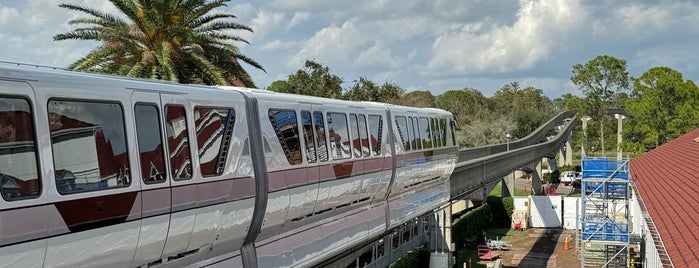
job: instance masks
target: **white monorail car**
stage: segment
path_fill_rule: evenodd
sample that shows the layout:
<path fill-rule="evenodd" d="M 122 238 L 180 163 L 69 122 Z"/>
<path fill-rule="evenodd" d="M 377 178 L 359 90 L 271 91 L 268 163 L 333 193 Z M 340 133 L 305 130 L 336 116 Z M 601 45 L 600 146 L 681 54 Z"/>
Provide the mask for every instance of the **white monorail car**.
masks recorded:
<path fill-rule="evenodd" d="M 448 201 L 449 195 L 448 179 L 454 167 L 457 153 L 452 126 L 452 115 L 444 110 L 412 108 L 378 103 L 346 101 L 276 93 L 260 90 L 226 87 L 219 88 L 165 83 L 0 62 L 0 257 L 0 267 L 272 267 L 313 266 L 326 258 L 376 238 Z"/>

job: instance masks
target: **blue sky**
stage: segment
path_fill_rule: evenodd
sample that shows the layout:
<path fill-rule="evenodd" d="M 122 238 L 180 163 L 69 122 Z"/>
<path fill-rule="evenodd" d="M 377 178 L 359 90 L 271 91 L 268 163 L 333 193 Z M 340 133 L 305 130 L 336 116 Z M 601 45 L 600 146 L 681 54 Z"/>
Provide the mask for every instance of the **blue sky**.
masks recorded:
<path fill-rule="evenodd" d="M 666 66 L 682 72 L 685 79 L 696 80 L 699 76 L 699 5 L 696 1 L 570 0 L 356 0 L 348 1 L 307 0 L 268 0 L 264 1 L 231 1 L 223 11 L 238 16 L 237 22 L 253 27 L 254 33 L 238 33 L 250 41 L 250 45 L 238 44 L 243 53 L 262 64 L 268 73 L 247 67 L 257 85 L 263 88 L 301 68 L 305 59 L 313 59 L 327 66 L 346 81 L 345 88 L 362 75 L 378 83 L 392 82 L 408 90 L 430 90 L 435 96 L 452 89 L 477 88 L 488 97 L 504 85 L 516 81 L 523 86 L 532 86 L 542 89 L 547 96 L 554 98 L 568 92 L 581 95 L 569 81 L 573 64 L 585 63 L 598 55 L 604 54 L 627 60 L 629 73 L 636 78 L 651 67 Z M 107 0 L 38 0 L 14 1 L 2 0 L 0 8 L 0 60 L 61 67 L 65 67 L 95 47 L 95 43 L 84 41 L 52 41 L 53 35 L 73 29 L 66 22 L 79 14 L 57 7 L 62 2 L 84 4 L 106 11 L 115 10 Z"/>

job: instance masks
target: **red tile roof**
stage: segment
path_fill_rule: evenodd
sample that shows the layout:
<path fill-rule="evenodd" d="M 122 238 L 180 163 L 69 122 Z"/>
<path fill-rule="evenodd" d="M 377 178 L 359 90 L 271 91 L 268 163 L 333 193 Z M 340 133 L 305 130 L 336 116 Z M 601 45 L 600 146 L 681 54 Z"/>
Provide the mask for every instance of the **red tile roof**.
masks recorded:
<path fill-rule="evenodd" d="M 656 226 L 670 258 L 675 267 L 699 267 L 699 139 L 699 127 L 693 131 L 642 155 L 631 161 L 630 172 L 638 191 L 646 206 L 650 215 Z"/>

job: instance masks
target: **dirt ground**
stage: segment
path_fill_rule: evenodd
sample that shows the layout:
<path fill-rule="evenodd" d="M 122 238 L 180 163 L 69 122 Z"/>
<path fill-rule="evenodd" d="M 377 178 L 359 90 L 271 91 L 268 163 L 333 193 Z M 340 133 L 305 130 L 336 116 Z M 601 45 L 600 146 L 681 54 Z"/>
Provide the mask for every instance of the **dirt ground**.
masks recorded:
<path fill-rule="evenodd" d="M 495 251 L 500 257 L 503 267 L 518 267 L 522 268 L 533 267 L 580 267 L 580 261 L 576 255 L 575 244 L 575 234 L 574 230 L 553 229 L 537 229 L 532 228 L 519 232 L 512 236 L 508 236 L 502 239 L 511 245 L 510 250 L 500 251 Z M 569 236 L 569 250 L 564 249 L 565 238 Z"/>

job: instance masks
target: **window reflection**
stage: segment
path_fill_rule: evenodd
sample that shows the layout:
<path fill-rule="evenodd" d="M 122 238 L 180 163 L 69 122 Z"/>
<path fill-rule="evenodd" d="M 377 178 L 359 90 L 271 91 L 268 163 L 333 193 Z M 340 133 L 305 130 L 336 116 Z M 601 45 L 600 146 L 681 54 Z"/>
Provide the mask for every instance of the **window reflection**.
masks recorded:
<path fill-rule="evenodd" d="M 174 180 L 183 180 L 190 179 L 192 175 L 191 168 L 191 160 L 187 130 L 186 116 L 184 107 L 168 105 L 166 108 L 166 129 L 168 146 L 168 150 L 170 161 L 170 171 L 171 175 Z"/>
<path fill-rule="evenodd" d="M 4 199 L 9 201 L 34 197 L 39 195 L 41 186 L 37 168 L 36 147 L 32 115 L 29 104 L 26 100 L 15 98 L 0 98 L 0 191 Z"/>
<path fill-rule="evenodd" d="M 224 170 L 231 139 L 235 119 L 233 110 L 216 108 L 208 108 L 196 107 L 194 115 L 197 141 L 201 172 L 203 176 L 220 175 Z"/>
<path fill-rule="evenodd" d="M 281 110 L 271 109 L 269 112 L 270 121 L 274 128 L 285 154 L 290 164 L 293 165 L 301 164 L 302 160 L 298 130 L 298 120 L 295 111 L 291 110 Z"/>
<path fill-rule="evenodd" d="M 361 114 L 358 119 L 360 135 L 361 145 L 362 149 L 362 153 L 364 157 L 370 156 L 370 149 L 369 145 L 367 128 L 365 115 Z"/>
<path fill-rule="evenodd" d="M 350 145 L 349 134 L 346 116 L 344 113 L 328 113 L 328 123 L 330 143 L 330 149 L 333 159 L 346 159 L 351 157 L 350 150 Z"/>
<path fill-rule="evenodd" d="M 382 130 L 383 126 L 382 117 L 378 115 L 369 115 L 369 119 L 370 139 L 370 145 L 372 149 L 373 155 L 376 156 L 381 155 L 382 151 Z"/>
<path fill-rule="evenodd" d="M 165 167 L 164 154 L 158 109 L 155 105 L 137 104 L 134 109 L 135 113 L 136 126 L 142 179 L 146 184 L 164 182 L 166 177 Z"/>
<path fill-rule="evenodd" d="M 314 120 L 313 118 L 313 123 L 315 127 L 316 133 L 316 140 L 318 144 L 317 148 L 318 148 L 317 154 L 320 161 L 328 161 L 328 155 L 326 142 L 325 125 L 322 112 L 316 111 L 313 114 Z"/>
<path fill-rule="evenodd" d="M 307 161 L 310 163 L 315 163 L 317 158 L 316 153 L 316 149 L 314 139 L 312 123 L 311 119 L 311 115 L 309 111 L 303 111 L 301 112 L 303 131 L 304 140 L 306 147 L 306 151 Z"/>
<path fill-rule="evenodd" d="M 63 100 L 51 100 L 48 105 L 56 184 L 59 192 L 65 194 L 128 186 L 130 182 L 130 177 L 122 108 L 118 103 L 97 103 Z"/>

